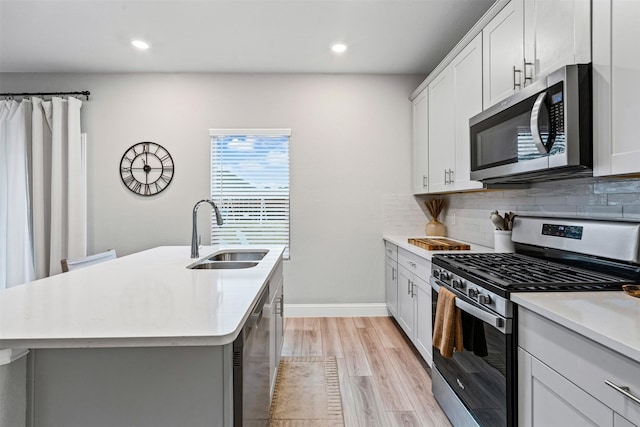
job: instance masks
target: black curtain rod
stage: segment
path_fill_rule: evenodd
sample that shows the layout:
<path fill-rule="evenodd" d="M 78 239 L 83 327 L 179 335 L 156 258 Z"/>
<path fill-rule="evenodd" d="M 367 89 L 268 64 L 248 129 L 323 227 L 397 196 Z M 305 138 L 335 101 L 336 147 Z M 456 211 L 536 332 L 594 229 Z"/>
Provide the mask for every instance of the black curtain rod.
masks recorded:
<path fill-rule="evenodd" d="M 89 100 L 90 91 L 77 91 L 75 92 L 45 92 L 23 93 L 1 93 L 0 96 L 7 97 L 12 97 L 17 96 L 21 97 L 28 96 L 44 96 L 67 95 L 78 95 L 85 96 L 86 100 Z"/>

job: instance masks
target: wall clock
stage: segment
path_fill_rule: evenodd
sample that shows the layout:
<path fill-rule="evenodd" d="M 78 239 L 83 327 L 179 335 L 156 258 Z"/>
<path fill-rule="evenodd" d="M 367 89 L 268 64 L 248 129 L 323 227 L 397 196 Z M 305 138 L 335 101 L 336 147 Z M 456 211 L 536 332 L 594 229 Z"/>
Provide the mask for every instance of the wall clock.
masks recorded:
<path fill-rule="evenodd" d="M 174 164 L 171 156 L 167 150 L 159 144 L 152 142 L 140 142 L 131 146 L 123 155 L 120 164 L 120 175 L 123 183 L 129 190 L 136 194 L 144 196 L 153 196 L 163 191 L 170 183 L 173 177 L 174 171 Z"/>

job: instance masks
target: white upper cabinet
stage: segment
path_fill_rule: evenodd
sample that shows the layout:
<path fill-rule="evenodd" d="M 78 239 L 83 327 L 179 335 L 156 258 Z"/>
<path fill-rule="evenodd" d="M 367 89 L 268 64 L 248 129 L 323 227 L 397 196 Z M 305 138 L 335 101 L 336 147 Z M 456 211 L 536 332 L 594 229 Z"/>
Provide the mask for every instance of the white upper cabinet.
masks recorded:
<path fill-rule="evenodd" d="M 597 44 L 613 53 L 613 71 L 603 70 L 601 105 L 594 108 L 608 111 L 608 118 L 615 117 L 614 133 L 609 122 L 595 137 L 613 142 L 607 151 L 597 153 L 596 163 L 611 165 L 603 174 L 640 172 L 640 148 L 640 138 L 634 138 L 632 117 L 640 117 L 640 106 L 629 101 L 640 99 L 640 56 L 628 54 L 635 51 L 640 41 L 640 0 L 498 0 L 490 10 L 422 84 L 413 100 L 413 165 L 412 186 L 414 194 L 456 192 L 483 188 L 480 182 L 470 180 L 470 146 L 469 119 L 512 95 L 526 85 L 568 64 L 591 62 L 591 33 L 592 1 L 594 10 L 597 3 L 618 4 L 617 15 L 611 19 L 626 20 L 629 28 L 614 31 L 613 37 L 607 18 L 597 19 L 594 15 L 594 71 L 596 67 L 595 49 Z M 612 73 L 623 83 L 612 90 L 610 84 Z M 598 40 L 595 36 L 596 28 L 607 35 L 609 41 Z M 608 97 L 614 100 L 612 105 L 606 105 Z M 601 60 L 604 61 L 607 53 L 603 51 Z M 611 37 L 616 40 L 611 50 Z M 600 68 L 612 67 L 611 63 Z"/>
<path fill-rule="evenodd" d="M 450 176 L 454 166 L 455 137 L 454 132 L 454 79 L 452 63 L 429 84 L 429 125 L 428 129 L 429 149 L 429 192 L 442 192 L 451 190 L 450 183 Z"/>
<path fill-rule="evenodd" d="M 593 108 L 594 122 L 594 175 L 599 176 L 633 174 L 640 172 L 640 135 L 637 130 L 637 123 L 640 113 L 640 57 L 637 53 L 640 42 L 640 0 L 593 0 L 593 82 L 594 104 Z"/>
<path fill-rule="evenodd" d="M 482 111 L 482 38 L 480 34 L 467 45 L 441 73 L 429 84 L 429 192 L 457 191 L 482 188 L 481 182 L 470 181 L 470 146 L 469 119 Z"/>
<path fill-rule="evenodd" d="M 511 0 L 483 29 L 483 75 L 484 97 L 483 108 L 486 109 L 508 97 L 526 85 L 568 64 L 591 62 L 591 0 Z"/>
<path fill-rule="evenodd" d="M 470 142 L 469 119 L 482 111 L 482 37 L 480 33 L 452 62 L 452 68 L 454 83 L 454 108 L 455 156 L 454 168 L 450 175 L 450 180 L 454 190 L 464 190 L 482 188 L 482 183 L 470 180 Z"/>
<path fill-rule="evenodd" d="M 524 59 L 523 44 L 523 0 L 512 0 L 482 29 L 483 59 L 483 90 L 484 96 L 483 105 L 485 109 L 508 97 L 520 89 L 524 79 L 523 72 Z"/>
<path fill-rule="evenodd" d="M 413 101 L 413 162 L 412 185 L 414 194 L 422 194 L 428 192 L 428 169 L 429 165 L 428 160 L 428 105 L 429 101 L 428 94 L 428 88 L 425 88 Z"/>
<path fill-rule="evenodd" d="M 525 85 L 568 64 L 585 63 L 591 62 L 591 0 L 524 0 L 524 81 Z"/>

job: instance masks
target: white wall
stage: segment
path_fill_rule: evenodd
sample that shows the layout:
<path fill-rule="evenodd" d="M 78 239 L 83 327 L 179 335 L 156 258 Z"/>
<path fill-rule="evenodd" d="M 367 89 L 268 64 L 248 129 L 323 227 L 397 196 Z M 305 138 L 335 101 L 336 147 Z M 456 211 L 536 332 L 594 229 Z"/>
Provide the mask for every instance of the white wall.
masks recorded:
<path fill-rule="evenodd" d="M 209 195 L 209 128 L 291 128 L 291 260 L 285 264 L 286 303 L 380 303 L 384 301 L 384 268 L 381 236 L 384 230 L 383 209 L 386 200 L 410 192 L 410 153 L 411 105 L 407 98 L 423 76 L 152 74 L 0 74 L 1 92 L 91 90 L 91 99 L 83 105 L 83 131 L 88 132 L 89 198 L 89 250 L 93 253 L 115 247 L 120 256 L 159 245 L 186 245 L 190 243 L 191 210 L 195 202 Z M 175 160 L 175 177 L 169 188 L 155 198 L 133 196 L 121 183 L 118 170 L 121 156 L 128 147 L 139 141 L 154 141 L 168 149 Z M 205 243 L 209 240 L 208 208 L 200 209 L 199 229 Z"/>

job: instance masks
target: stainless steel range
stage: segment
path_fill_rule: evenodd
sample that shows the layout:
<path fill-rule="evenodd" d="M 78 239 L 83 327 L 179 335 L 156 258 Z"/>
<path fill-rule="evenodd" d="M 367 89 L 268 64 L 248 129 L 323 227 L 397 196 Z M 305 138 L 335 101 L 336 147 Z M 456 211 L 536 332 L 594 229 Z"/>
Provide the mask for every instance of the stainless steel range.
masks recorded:
<path fill-rule="evenodd" d="M 438 254 L 433 256 L 431 280 L 434 318 L 439 288 L 444 287 L 456 294 L 456 306 L 461 309 L 463 330 L 464 352 L 455 352 L 452 358 L 442 357 L 438 349 L 433 348 L 433 393 L 454 426 L 517 426 L 517 392 L 517 306 L 509 300 L 512 292 L 586 291 L 619 290 L 624 283 L 640 283 L 640 223 L 532 217 L 515 217 L 512 237 L 517 253 L 468 253 Z"/>

